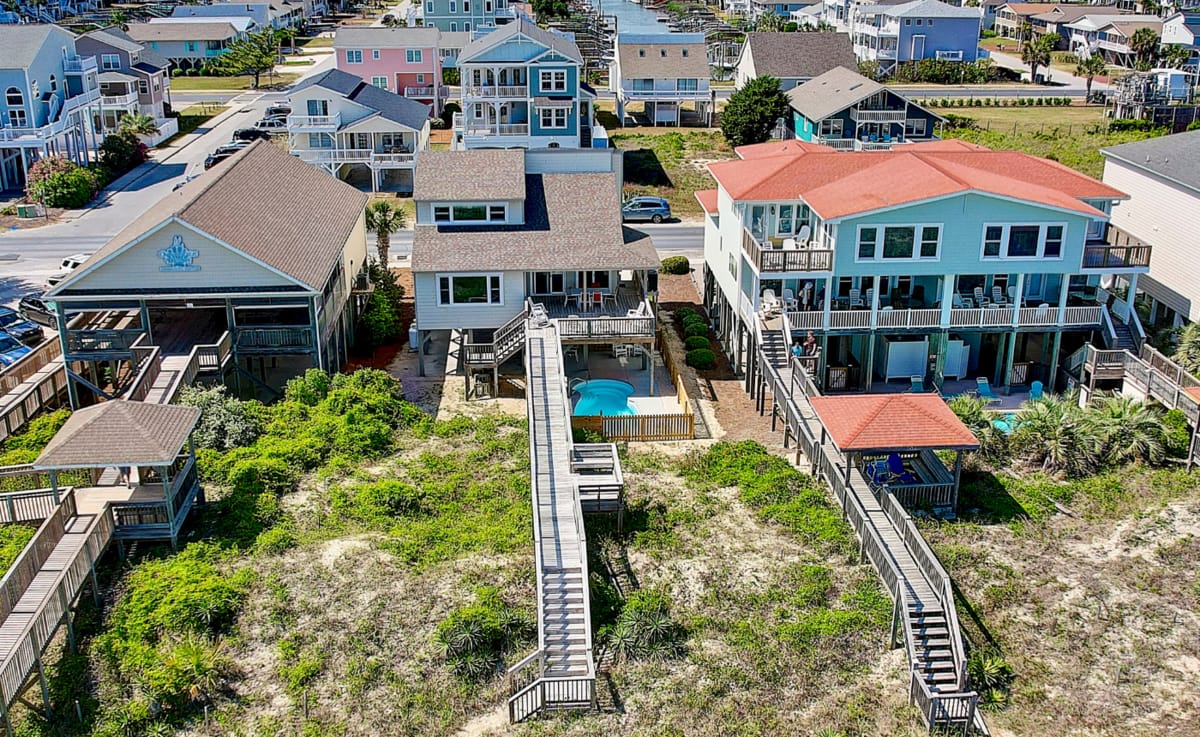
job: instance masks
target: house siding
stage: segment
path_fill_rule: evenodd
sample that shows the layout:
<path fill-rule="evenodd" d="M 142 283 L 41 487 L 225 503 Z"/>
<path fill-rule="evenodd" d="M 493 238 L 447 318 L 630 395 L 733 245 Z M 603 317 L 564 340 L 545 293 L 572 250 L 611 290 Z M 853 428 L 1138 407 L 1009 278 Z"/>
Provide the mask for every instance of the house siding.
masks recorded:
<path fill-rule="evenodd" d="M 414 296 L 418 330 L 489 329 L 501 326 L 524 309 L 525 289 L 525 271 L 503 271 L 501 288 L 503 297 L 503 305 L 464 305 L 444 306 L 438 304 L 438 274 L 433 272 L 414 273 Z M 478 273 L 494 273 L 484 269 Z"/>

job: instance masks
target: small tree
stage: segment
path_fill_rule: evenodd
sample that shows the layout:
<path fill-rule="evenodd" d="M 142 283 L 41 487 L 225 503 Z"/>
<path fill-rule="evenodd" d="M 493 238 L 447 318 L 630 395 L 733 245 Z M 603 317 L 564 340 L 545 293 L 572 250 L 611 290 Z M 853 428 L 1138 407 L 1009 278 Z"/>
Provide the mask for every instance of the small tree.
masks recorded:
<path fill-rule="evenodd" d="M 147 160 L 147 147 L 137 137 L 133 132 L 123 130 L 105 137 L 99 149 L 98 157 L 100 165 L 106 170 L 111 177 L 119 176 L 129 171 Z"/>
<path fill-rule="evenodd" d="M 1129 42 L 1129 47 L 1135 58 L 1135 66 L 1140 70 L 1149 70 L 1158 58 L 1161 38 L 1152 28 L 1142 27 L 1135 31 Z"/>
<path fill-rule="evenodd" d="M 761 32 L 780 32 L 784 30 L 785 22 L 784 18 L 773 11 L 769 10 L 761 15 L 755 23 L 755 30 Z"/>
<path fill-rule="evenodd" d="M 1180 333 L 1177 344 L 1172 356 L 1174 360 L 1190 373 L 1195 374 L 1200 374 L 1200 323 L 1189 323 Z"/>
<path fill-rule="evenodd" d="M 767 142 L 778 120 L 786 114 L 789 108 L 787 97 L 781 89 L 779 79 L 769 76 L 762 76 L 752 80 L 731 96 L 721 119 L 722 132 L 731 145 L 737 146 Z"/>
<path fill-rule="evenodd" d="M 1030 66 L 1030 83 L 1036 83 L 1038 67 L 1048 66 L 1051 62 L 1053 48 L 1056 43 L 1057 36 L 1045 35 L 1029 41 L 1023 46 L 1021 57 L 1023 62 Z"/>
<path fill-rule="evenodd" d="M 286 40 L 289 45 L 289 53 L 295 54 L 296 49 L 295 44 L 295 40 L 298 34 L 298 29 L 293 26 L 288 26 L 276 30 L 275 34 L 277 42 L 281 45 Z"/>
<path fill-rule="evenodd" d="M 1086 58 L 1081 58 L 1078 62 L 1075 69 L 1075 75 L 1078 77 L 1085 77 L 1086 83 L 1085 104 L 1091 97 L 1091 92 L 1094 78 L 1098 75 L 1104 74 L 1106 70 L 1106 65 L 1103 57 L 1097 54 L 1093 54 Z"/>
<path fill-rule="evenodd" d="M 96 195 L 100 188 L 100 179 L 94 171 L 79 166 L 68 159 L 61 157 L 47 157 L 39 160 L 30 167 L 27 177 L 27 197 L 32 201 L 40 203 L 47 207 L 79 208 L 85 205 Z"/>
<path fill-rule="evenodd" d="M 152 136 L 159 133 L 160 129 L 154 117 L 150 115 L 142 113 L 127 114 L 121 118 L 118 129 L 121 133 L 128 133 L 141 136 Z"/>
<path fill-rule="evenodd" d="M 252 87 L 258 89 L 261 75 L 273 69 L 279 57 L 278 44 L 274 31 L 269 30 L 250 35 L 247 39 L 236 40 L 228 46 L 225 52 L 214 61 L 213 67 L 218 74 L 231 76 L 248 75 L 252 77 Z"/>
<path fill-rule="evenodd" d="M 372 349 L 400 337 L 402 326 L 398 311 L 399 303 L 403 296 L 403 289 L 399 286 L 391 272 L 376 262 L 371 262 L 369 272 L 374 287 L 360 320 L 360 335 Z"/>
<path fill-rule="evenodd" d="M 112 25 L 119 28 L 123 31 L 127 31 L 128 29 L 129 15 L 123 11 L 117 10 L 111 13 L 110 18 Z"/>
<path fill-rule="evenodd" d="M 1168 44 L 1161 47 L 1159 63 L 1163 66 L 1170 68 L 1181 69 L 1190 62 L 1191 54 L 1189 48 L 1181 44 Z"/>
<path fill-rule="evenodd" d="M 386 269 L 389 263 L 390 235 L 406 227 L 406 218 L 403 210 L 396 207 L 386 200 L 379 200 L 369 205 L 366 211 L 366 227 L 377 235 L 377 248 L 381 265 Z"/>

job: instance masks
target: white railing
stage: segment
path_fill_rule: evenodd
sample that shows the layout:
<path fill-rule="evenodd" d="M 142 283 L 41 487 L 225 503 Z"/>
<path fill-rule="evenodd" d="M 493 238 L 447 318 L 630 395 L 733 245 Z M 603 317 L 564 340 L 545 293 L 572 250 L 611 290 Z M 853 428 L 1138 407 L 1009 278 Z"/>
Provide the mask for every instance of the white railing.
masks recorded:
<path fill-rule="evenodd" d="M 101 95 L 100 100 L 101 107 L 119 107 L 124 108 L 138 102 L 138 95 L 135 93 L 129 93 L 124 95 L 110 96 Z"/>
<path fill-rule="evenodd" d="M 804 312 L 791 312 L 787 313 L 788 324 L 795 329 L 824 329 L 824 313 L 820 311 L 808 311 Z"/>
<path fill-rule="evenodd" d="M 529 90 L 528 85 L 465 85 L 463 95 L 470 97 L 499 98 L 528 98 Z"/>
<path fill-rule="evenodd" d="M 941 309 L 903 309 L 901 310 L 882 310 L 877 313 L 876 326 L 882 328 L 921 328 L 936 327 L 940 325 Z"/>
<path fill-rule="evenodd" d="M 862 123 L 904 123 L 907 113 L 903 110 L 860 110 L 853 107 L 850 111 L 850 116 L 852 120 Z"/>
<path fill-rule="evenodd" d="M 304 130 L 336 130 L 341 125 L 340 113 L 335 113 L 331 115 L 289 115 L 287 118 L 287 125 L 289 129 Z"/>
<path fill-rule="evenodd" d="M 855 139 L 849 138 L 819 137 L 818 144 L 827 146 L 836 150 L 847 151 L 854 150 L 856 141 Z"/>
<path fill-rule="evenodd" d="M 710 98 L 710 89 L 681 90 L 677 89 L 656 89 L 650 90 L 621 88 L 621 94 L 626 100 L 686 100 L 701 99 L 706 100 Z"/>
<path fill-rule="evenodd" d="M 92 56 L 88 57 L 82 57 L 75 55 L 65 57 L 63 64 L 65 73 L 81 73 L 98 69 L 96 57 Z"/>
<path fill-rule="evenodd" d="M 844 310 L 830 312 L 830 318 L 829 329 L 834 330 L 859 329 L 868 329 L 871 324 L 871 312 L 868 310 Z"/>
<path fill-rule="evenodd" d="M 895 310 L 881 309 L 872 315 L 871 310 L 830 310 L 828 323 L 821 310 L 788 312 L 789 322 L 795 329 L 831 330 L 866 329 L 872 327 L 883 329 L 964 328 L 1033 327 L 1074 327 L 1100 325 L 1102 308 L 1095 306 L 1082 306 L 1066 307 L 1061 321 L 1057 306 L 1041 307 L 1023 307 L 1016 311 L 1016 320 L 1014 324 L 1014 308 L 1009 306 L 998 308 L 955 308 L 951 310 L 949 324 L 942 324 L 940 308 L 899 309 Z"/>
<path fill-rule="evenodd" d="M 395 165 L 414 164 L 416 155 L 413 153 L 372 153 L 371 158 L 371 163 L 379 165 Z"/>
<path fill-rule="evenodd" d="M 956 61 L 962 61 L 963 57 L 963 53 L 961 49 L 957 50 L 939 50 L 935 52 L 937 60 Z"/>
<path fill-rule="evenodd" d="M 407 97 L 425 97 L 432 98 L 435 94 L 435 88 L 431 86 L 424 86 L 420 87 L 404 87 L 404 95 Z"/>

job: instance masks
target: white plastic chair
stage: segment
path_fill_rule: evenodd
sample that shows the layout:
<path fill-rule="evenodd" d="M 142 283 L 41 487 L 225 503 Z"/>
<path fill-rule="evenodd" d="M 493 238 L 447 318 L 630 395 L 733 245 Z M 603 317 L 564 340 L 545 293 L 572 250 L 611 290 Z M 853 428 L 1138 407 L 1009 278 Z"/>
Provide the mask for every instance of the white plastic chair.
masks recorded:
<path fill-rule="evenodd" d="M 849 289 L 849 306 L 852 310 L 855 307 L 865 307 L 865 304 L 862 298 L 860 290 L 856 288 Z"/>
<path fill-rule="evenodd" d="M 784 239 L 782 245 L 784 250 L 798 250 L 797 239 L 789 237 Z"/>
<path fill-rule="evenodd" d="M 976 286 L 973 291 L 975 302 L 981 307 L 986 306 L 989 301 L 988 297 L 984 293 L 982 286 Z"/>
<path fill-rule="evenodd" d="M 966 307 L 963 296 L 955 292 L 952 296 L 952 308 L 964 308 Z"/>
<path fill-rule="evenodd" d="M 1006 300 L 1003 289 L 998 285 L 994 285 L 992 289 L 992 302 L 997 304 L 1004 305 Z"/>
<path fill-rule="evenodd" d="M 762 293 L 762 300 L 761 302 L 763 311 L 768 313 L 778 311 L 780 308 L 780 304 L 779 300 L 772 289 L 765 289 Z"/>
<path fill-rule="evenodd" d="M 868 288 L 865 293 L 865 307 L 870 308 L 874 303 L 874 288 Z"/>
<path fill-rule="evenodd" d="M 784 308 L 790 311 L 794 311 L 798 310 L 798 302 L 792 289 L 788 288 L 784 288 L 782 294 L 782 300 Z"/>
<path fill-rule="evenodd" d="M 612 352 L 614 357 L 628 357 L 631 355 L 630 350 L 630 346 L 627 344 L 612 344 Z"/>

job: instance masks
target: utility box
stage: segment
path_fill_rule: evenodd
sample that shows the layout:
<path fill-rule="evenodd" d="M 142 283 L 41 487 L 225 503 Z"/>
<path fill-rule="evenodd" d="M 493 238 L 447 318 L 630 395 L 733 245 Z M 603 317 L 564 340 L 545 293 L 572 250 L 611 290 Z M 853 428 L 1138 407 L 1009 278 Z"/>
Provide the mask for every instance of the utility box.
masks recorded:
<path fill-rule="evenodd" d="M 39 205 L 35 204 L 22 204 L 16 206 L 17 216 L 20 218 L 24 219 L 40 217 L 42 213 Z"/>

